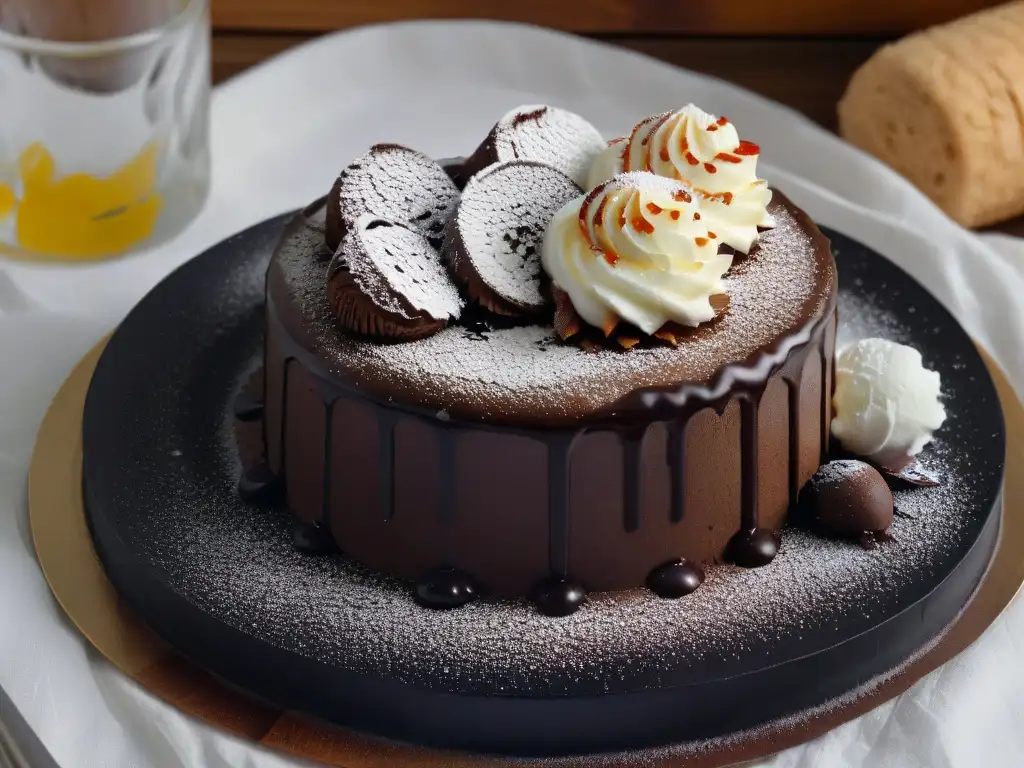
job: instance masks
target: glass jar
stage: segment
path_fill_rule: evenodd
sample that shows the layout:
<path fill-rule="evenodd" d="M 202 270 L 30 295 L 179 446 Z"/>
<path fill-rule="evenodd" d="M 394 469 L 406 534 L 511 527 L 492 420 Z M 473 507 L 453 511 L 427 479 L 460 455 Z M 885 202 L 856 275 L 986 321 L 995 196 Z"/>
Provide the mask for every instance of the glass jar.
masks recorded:
<path fill-rule="evenodd" d="M 209 187 L 210 26 L 208 0 L 0 0 L 0 256 L 28 260 L 99 260 L 129 253 L 164 241 L 181 231 L 201 209 Z"/>

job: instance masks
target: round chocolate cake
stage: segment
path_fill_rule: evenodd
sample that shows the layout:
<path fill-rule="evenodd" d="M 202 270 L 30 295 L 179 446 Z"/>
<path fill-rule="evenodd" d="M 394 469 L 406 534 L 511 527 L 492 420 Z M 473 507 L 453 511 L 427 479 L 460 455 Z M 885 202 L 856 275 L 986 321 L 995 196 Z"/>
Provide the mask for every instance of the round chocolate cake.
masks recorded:
<path fill-rule="evenodd" d="M 349 557 L 391 575 L 418 581 L 426 602 L 444 607 L 481 593 L 499 596 L 534 595 L 542 611 L 565 612 L 577 606 L 586 593 L 654 585 L 660 594 L 689 592 L 703 566 L 727 560 L 749 567 L 771 561 L 791 503 L 827 455 L 836 325 L 836 275 L 828 241 L 805 213 L 776 191 L 746 239 L 714 210 L 746 205 L 738 193 L 708 193 L 699 211 L 682 182 L 658 179 L 698 230 L 697 244 L 718 238 L 731 261 L 707 322 L 661 324 L 650 334 L 628 323 L 563 340 L 558 312 L 546 297 L 561 293 L 538 265 L 544 226 L 581 190 L 557 169 L 530 160 L 498 161 L 467 178 L 464 164 L 448 164 L 449 174 L 466 185 L 451 215 L 441 252 L 467 300 L 460 317 L 426 310 L 431 292 L 437 306 L 452 288 L 434 267 L 414 286 L 380 260 L 412 260 L 409 249 L 363 248 L 378 264 L 358 317 L 352 301 L 340 311 L 335 276 L 344 271 L 344 289 L 350 296 L 359 262 L 342 245 L 335 256 L 337 220 L 348 220 L 346 239 L 391 236 L 395 226 L 428 247 L 417 228 L 453 205 L 442 173 L 432 170 L 417 193 L 405 191 L 424 159 L 409 162 L 391 145 L 379 147 L 347 168 L 327 199 L 307 207 L 288 227 L 268 269 L 263 415 L 266 465 L 252 469 L 242 485 L 246 491 L 280 489 L 301 526 L 297 534 L 305 547 L 332 541 Z M 386 206 L 358 205 L 343 196 L 353 174 L 378 197 L 386 197 L 393 178 L 403 179 Z M 679 222 L 680 212 L 648 202 L 644 211 L 655 222 Z M 584 201 L 599 218 L 607 203 L 599 186 Z M 604 187 L 633 189 L 626 173 Z M 625 211 L 641 224 L 641 235 L 654 235 L 654 226 Z M 379 171 L 390 162 L 403 164 L 397 171 Z M 390 219 L 374 219 L 381 206 Z"/>

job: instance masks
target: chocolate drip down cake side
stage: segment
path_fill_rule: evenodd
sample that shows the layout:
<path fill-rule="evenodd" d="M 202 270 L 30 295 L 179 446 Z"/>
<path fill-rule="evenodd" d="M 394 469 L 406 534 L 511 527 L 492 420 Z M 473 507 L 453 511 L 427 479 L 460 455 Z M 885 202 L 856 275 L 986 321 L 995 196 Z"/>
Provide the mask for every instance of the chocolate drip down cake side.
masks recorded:
<path fill-rule="evenodd" d="M 932 642 L 959 614 L 982 578 L 997 542 L 1003 447 L 999 402 L 970 338 L 926 291 L 884 258 L 837 232 L 834 247 L 805 212 L 758 176 L 759 149 L 728 120 L 690 106 L 641 119 L 626 135 L 607 141 L 583 118 L 553 106 L 525 105 L 508 112 L 468 157 L 438 161 L 403 145 L 377 143 L 343 169 L 326 195 L 289 219 L 266 222 L 218 246 L 171 274 L 133 311 L 110 340 L 93 377 L 83 419 L 83 494 L 96 550 L 118 592 L 171 646 L 222 678 L 280 707 L 415 744 L 515 755 L 561 755 L 699 743 L 812 709 L 876 681 Z"/>

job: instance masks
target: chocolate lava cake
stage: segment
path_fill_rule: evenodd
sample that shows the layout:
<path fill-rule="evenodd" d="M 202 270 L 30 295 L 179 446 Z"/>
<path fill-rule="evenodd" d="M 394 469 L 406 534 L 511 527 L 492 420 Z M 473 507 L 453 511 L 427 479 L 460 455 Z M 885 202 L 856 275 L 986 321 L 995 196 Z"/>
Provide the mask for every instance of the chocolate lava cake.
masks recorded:
<path fill-rule="evenodd" d="M 280 492 L 297 520 L 296 543 L 312 552 L 338 549 L 367 566 L 416 582 L 421 603 L 452 608 L 478 595 L 531 596 L 544 613 L 571 613 L 589 592 L 648 587 L 667 597 L 680 597 L 701 585 L 704 567 L 724 561 L 753 568 L 771 561 L 797 492 L 827 458 L 836 327 L 836 274 L 828 241 L 804 212 L 751 175 L 751 194 L 760 194 L 761 212 L 737 223 L 731 210 L 752 207 L 745 186 L 729 191 L 674 174 L 634 173 L 633 145 L 675 142 L 671 121 L 686 122 L 684 110 L 641 122 L 630 140 L 610 143 L 618 166 L 588 196 L 576 183 L 606 161 L 583 118 L 549 107 L 522 107 L 503 118 L 470 159 L 438 163 L 398 145 L 377 145 L 346 168 L 327 197 L 309 206 L 290 223 L 268 268 L 262 415 L 265 463 L 249 469 L 240 486 L 246 498 Z M 695 241 L 727 266 L 704 323 L 666 322 L 644 330 L 620 318 L 613 328 L 596 329 L 580 319 L 568 294 L 541 267 L 541 249 L 555 214 L 576 204 L 597 221 L 623 197 L 618 224 L 654 237 L 653 223 L 692 222 L 679 232 Z M 712 182 L 716 163 L 730 170 L 756 158 L 757 146 L 739 141 L 736 154 L 717 152 L 698 169 Z M 668 211 L 646 199 L 665 192 L 682 207 Z M 588 248 L 615 269 L 608 244 Z M 723 118 L 707 127 L 734 130 Z"/>

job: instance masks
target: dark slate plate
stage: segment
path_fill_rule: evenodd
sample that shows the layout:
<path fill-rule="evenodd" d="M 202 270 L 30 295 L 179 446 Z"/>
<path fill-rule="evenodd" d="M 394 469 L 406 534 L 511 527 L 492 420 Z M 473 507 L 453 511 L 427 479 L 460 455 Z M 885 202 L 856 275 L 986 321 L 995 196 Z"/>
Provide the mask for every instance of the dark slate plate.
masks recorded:
<path fill-rule="evenodd" d="M 782 552 L 770 566 L 754 570 L 712 568 L 702 589 L 679 601 L 663 601 L 645 592 L 598 596 L 578 613 L 563 620 L 538 616 L 527 603 L 480 601 L 450 613 L 416 607 L 406 585 L 367 571 L 340 556 L 312 557 L 292 550 L 286 511 L 248 507 L 237 499 L 238 461 L 231 430 L 230 402 L 261 354 L 263 273 L 286 218 L 279 216 L 225 241 L 178 269 L 150 293 L 121 324 L 102 355 L 89 392 L 84 418 L 84 486 L 90 524 L 99 554 L 115 586 L 146 621 L 182 653 L 227 680 L 279 705 L 394 738 L 439 746 L 516 754 L 555 754 L 615 750 L 713 738 L 826 703 L 898 665 L 947 625 L 971 594 L 989 561 L 998 533 L 1004 435 L 998 398 L 983 362 L 959 324 L 919 285 L 878 253 L 831 231 L 840 274 L 840 341 L 878 335 L 914 345 L 942 378 L 949 418 L 921 460 L 944 481 L 936 488 L 898 491 L 894 542 L 869 552 L 795 530 L 784 533 Z"/>

